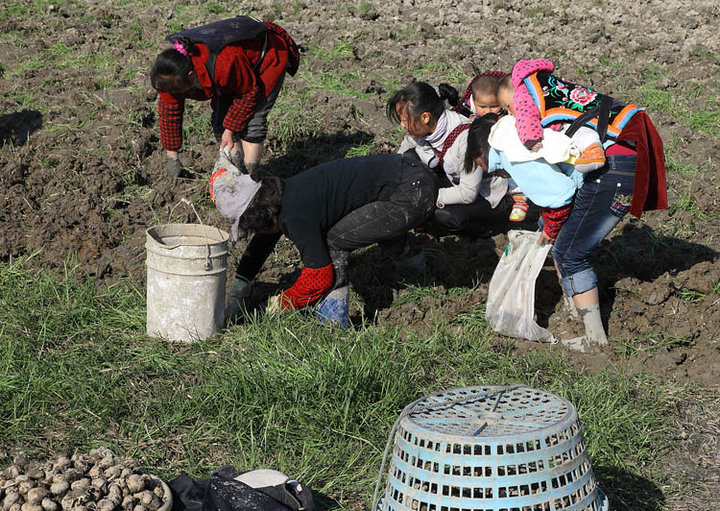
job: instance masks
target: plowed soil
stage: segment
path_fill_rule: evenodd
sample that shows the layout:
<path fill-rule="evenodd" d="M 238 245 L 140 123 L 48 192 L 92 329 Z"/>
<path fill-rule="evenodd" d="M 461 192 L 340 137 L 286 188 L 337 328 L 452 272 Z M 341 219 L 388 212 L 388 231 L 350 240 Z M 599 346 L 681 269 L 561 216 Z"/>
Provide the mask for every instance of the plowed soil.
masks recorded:
<path fill-rule="evenodd" d="M 304 0 L 291 4 L 254 1 L 246 12 L 284 25 L 302 47 L 301 73 L 286 81 L 284 96 L 299 99 L 273 117 L 262 171 L 288 175 L 325 161 L 346 156 L 350 147 L 370 147 L 371 152 L 392 152 L 401 136 L 384 116 L 384 105 L 394 89 L 416 79 L 437 83 L 446 80 L 462 91 L 476 70 L 508 70 L 518 58 L 550 57 L 561 76 L 647 107 L 666 144 L 670 209 L 625 220 L 602 244 L 594 257 L 611 347 L 590 355 L 569 354 L 576 363 L 595 371 L 613 361 L 631 372 L 646 371 L 659 378 L 705 384 L 716 390 L 720 373 L 720 266 L 717 261 L 720 235 L 720 197 L 718 193 L 720 126 L 700 122 L 719 109 L 716 83 L 720 75 L 720 9 L 713 0 L 542 2 L 538 0 L 445 0 L 356 3 Z M 162 39 L 179 24 L 198 25 L 220 18 L 201 1 L 187 0 L 178 5 L 158 2 L 17 2 L 19 13 L 0 20 L 0 65 L 0 261 L 34 254 L 30 264 L 49 269 L 62 267 L 70 257 L 82 276 L 96 278 L 101 286 L 123 277 L 144 283 L 145 229 L 160 223 L 201 220 L 227 228 L 207 197 L 206 184 L 218 148 L 207 127 L 209 104 L 193 105 L 186 114 L 187 139 L 182 158 L 191 173 L 175 182 L 166 177 L 156 115 L 156 94 L 149 85 L 149 69 L 156 54 L 166 47 Z M 424 299 L 401 299 L 407 279 L 392 272 L 392 262 L 374 247 L 353 257 L 354 316 L 362 314 L 375 320 L 429 329 L 435 319 L 451 318 L 476 309 L 486 300 L 488 282 L 507 239 L 502 233 L 489 238 L 419 237 L 428 253 L 428 276 L 420 284 L 433 289 Z M 577 333 L 579 325 L 555 313 L 561 293 L 550 264 L 538 278 L 537 319 L 559 334 Z M 301 266 L 292 246 L 287 243 L 259 277 L 266 294 L 291 279 Z M 712 463 L 701 477 L 719 477 L 716 435 Z M 545 349 L 549 347 L 519 341 L 514 349 Z M 473 290 L 460 296 L 450 290 L 459 286 Z M 704 412 L 718 415 L 717 399 Z M 326 86 L 332 76 L 342 87 Z M 706 440 L 713 432 L 697 429 Z"/>

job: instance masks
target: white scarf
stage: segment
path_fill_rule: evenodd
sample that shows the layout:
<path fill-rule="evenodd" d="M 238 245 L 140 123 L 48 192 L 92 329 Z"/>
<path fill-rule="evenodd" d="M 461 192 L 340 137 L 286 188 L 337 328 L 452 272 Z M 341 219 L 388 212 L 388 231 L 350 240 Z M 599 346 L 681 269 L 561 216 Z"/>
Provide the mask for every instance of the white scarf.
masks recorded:
<path fill-rule="evenodd" d="M 425 141 L 437 150 L 442 150 L 443 145 L 449 133 L 459 125 L 469 120 L 466 117 L 456 112 L 446 109 L 438 119 L 437 123 L 433 132 L 425 137 Z"/>

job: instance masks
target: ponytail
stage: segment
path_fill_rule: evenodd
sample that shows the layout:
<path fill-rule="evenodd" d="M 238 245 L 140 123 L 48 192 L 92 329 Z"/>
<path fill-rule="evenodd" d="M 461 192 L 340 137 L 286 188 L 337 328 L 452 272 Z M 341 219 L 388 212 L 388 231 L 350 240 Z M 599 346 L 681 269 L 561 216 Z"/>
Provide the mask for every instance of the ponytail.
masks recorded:
<path fill-rule="evenodd" d="M 433 120 L 437 121 L 443 113 L 446 107 L 443 100 L 447 100 L 451 105 L 457 104 L 459 97 L 458 91 L 453 87 L 446 83 L 439 84 L 438 87 L 434 87 L 424 82 L 413 82 L 397 92 L 388 101 L 386 108 L 386 114 L 391 121 L 400 124 L 400 117 L 398 113 L 398 106 L 405 108 L 408 114 L 417 119 L 422 113 L 427 112 L 431 114 Z"/>
<path fill-rule="evenodd" d="M 459 101 L 459 93 L 457 89 L 446 83 L 440 83 L 437 87 L 438 96 L 443 100 L 446 100 L 450 105 L 455 106 Z"/>

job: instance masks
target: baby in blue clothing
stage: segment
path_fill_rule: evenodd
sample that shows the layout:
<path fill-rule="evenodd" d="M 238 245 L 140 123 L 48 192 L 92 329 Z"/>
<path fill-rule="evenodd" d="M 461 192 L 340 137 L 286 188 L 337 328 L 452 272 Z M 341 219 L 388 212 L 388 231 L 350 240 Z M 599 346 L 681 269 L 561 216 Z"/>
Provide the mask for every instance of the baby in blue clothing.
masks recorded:
<path fill-rule="evenodd" d="M 563 223 L 569 217 L 575 192 L 582 186 L 583 175 L 576 171 L 572 162 L 579 156 L 579 151 L 571 139 L 559 133 L 549 129 L 542 150 L 534 152 L 527 150 L 519 140 L 512 116 L 505 116 L 498 121 L 496 116 L 489 114 L 473 121 L 475 129 L 487 134 L 487 140 L 478 147 L 468 147 L 469 156 L 488 173 L 503 170 L 512 178 L 523 193 L 540 208 L 540 213 L 544 221 L 540 243 L 551 242 L 557 235 Z"/>

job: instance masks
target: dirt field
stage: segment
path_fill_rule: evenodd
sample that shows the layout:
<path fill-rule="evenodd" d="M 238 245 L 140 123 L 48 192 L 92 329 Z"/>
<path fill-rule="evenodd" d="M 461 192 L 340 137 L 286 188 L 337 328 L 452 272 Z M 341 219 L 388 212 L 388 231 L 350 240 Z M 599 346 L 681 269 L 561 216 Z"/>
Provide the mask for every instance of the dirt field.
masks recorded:
<path fill-rule="evenodd" d="M 720 75 L 720 7 L 712 0 L 577 1 L 572 3 L 508 0 L 444 0 L 359 3 L 302 0 L 292 3 L 252 2 L 244 12 L 282 23 L 304 49 L 300 74 L 286 82 L 285 103 L 278 106 L 265 157 L 266 171 L 290 174 L 361 147 L 370 152 L 391 152 L 401 137 L 384 115 L 384 104 L 393 90 L 415 78 L 433 83 L 445 80 L 461 90 L 476 70 L 508 70 L 518 58 L 550 57 L 561 76 L 647 107 L 666 144 L 670 209 L 625 221 L 604 241 L 594 259 L 612 348 L 592 355 L 572 355 L 577 364 L 596 370 L 613 361 L 630 372 L 647 371 L 660 378 L 707 385 L 716 390 L 720 373 L 720 198 L 718 191 L 720 115 L 716 83 Z M 194 175 L 173 183 L 166 177 L 156 117 L 156 95 L 149 85 L 149 68 L 167 33 L 180 24 L 191 26 L 218 19 L 218 3 L 189 0 L 178 5 L 140 2 L 48 3 L 19 0 L 0 22 L 0 94 L 0 260 L 33 254 L 37 267 L 60 268 L 73 254 L 83 274 L 105 283 L 129 276 L 143 283 L 145 228 L 159 223 L 195 220 L 195 213 L 182 199 L 192 202 L 203 220 L 224 226 L 206 195 L 206 182 L 217 148 L 205 125 L 210 105 L 196 105 L 185 115 L 188 138 L 182 158 Z M 368 278 L 389 262 L 375 248 L 353 258 L 353 286 L 366 316 L 428 329 L 434 318 L 450 318 L 474 309 L 486 299 L 488 281 L 507 238 L 502 234 L 489 239 L 421 238 L 429 257 L 429 276 L 423 283 L 434 291 L 420 301 L 396 300 L 402 285 Z M 683 411 L 688 449 L 687 472 L 700 481 L 720 483 L 717 398 L 703 404 L 706 421 L 694 421 L 695 408 Z M 561 294 L 556 279 L 549 265 L 538 280 L 538 318 L 557 332 L 576 331 L 578 326 L 552 316 Z M 300 265 L 289 244 L 260 277 L 266 291 L 290 278 Z M 458 297 L 448 289 L 475 286 L 473 291 Z M 517 349 L 537 349 L 538 345 L 520 342 Z M 674 509 L 698 509 L 687 501 Z"/>

